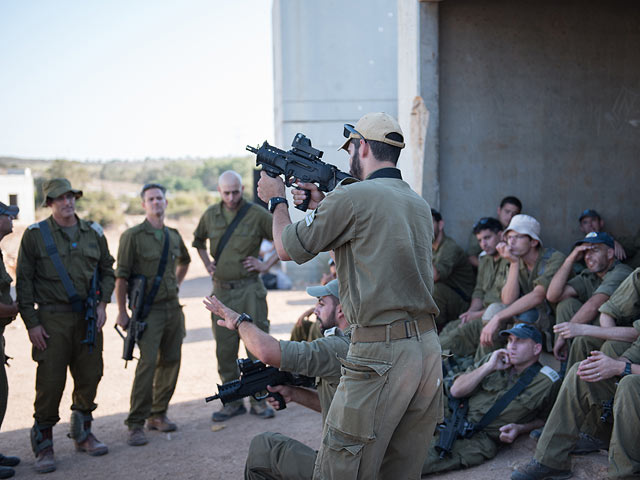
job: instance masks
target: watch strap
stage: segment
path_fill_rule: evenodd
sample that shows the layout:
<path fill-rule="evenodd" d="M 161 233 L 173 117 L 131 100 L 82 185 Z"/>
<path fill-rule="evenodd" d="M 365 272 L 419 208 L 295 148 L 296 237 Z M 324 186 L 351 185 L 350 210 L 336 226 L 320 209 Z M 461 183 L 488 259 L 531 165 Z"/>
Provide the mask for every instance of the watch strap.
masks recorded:
<path fill-rule="evenodd" d="M 246 322 L 253 323 L 253 319 L 247 314 L 246 313 L 242 313 L 238 318 L 235 323 L 235 327 L 236 331 L 238 329 L 240 324 L 246 321 Z"/>
<path fill-rule="evenodd" d="M 287 205 L 288 207 L 288 202 L 286 198 L 282 197 L 273 197 L 269 200 L 268 207 L 269 210 L 272 214 L 278 204 L 283 203 Z"/>

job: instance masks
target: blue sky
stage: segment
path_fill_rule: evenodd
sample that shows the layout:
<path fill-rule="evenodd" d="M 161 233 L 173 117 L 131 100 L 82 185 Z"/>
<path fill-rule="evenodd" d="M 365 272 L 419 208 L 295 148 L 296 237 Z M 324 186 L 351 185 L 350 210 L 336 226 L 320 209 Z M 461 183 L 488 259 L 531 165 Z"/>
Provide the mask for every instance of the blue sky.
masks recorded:
<path fill-rule="evenodd" d="M 270 0 L 28 0 L 0 0 L 0 155 L 30 158 L 107 159 L 136 159 L 150 157 L 215 156 L 243 154 L 245 144 L 257 144 L 273 137 L 273 87 Z"/>

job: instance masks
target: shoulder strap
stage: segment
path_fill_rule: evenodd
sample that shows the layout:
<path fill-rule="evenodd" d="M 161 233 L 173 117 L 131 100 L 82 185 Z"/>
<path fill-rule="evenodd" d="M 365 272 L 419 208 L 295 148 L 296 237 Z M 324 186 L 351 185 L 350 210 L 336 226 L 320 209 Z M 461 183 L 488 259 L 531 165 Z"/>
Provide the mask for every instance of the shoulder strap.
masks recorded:
<path fill-rule="evenodd" d="M 541 363 L 537 362 L 532 365 L 523 373 L 514 386 L 498 399 L 488 412 L 482 417 L 480 421 L 473 426 L 473 431 L 474 433 L 482 430 L 494 420 L 531 382 L 538 373 L 542 367 Z"/>
<path fill-rule="evenodd" d="M 40 232 L 44 242 L 47 253 L 52 261 L 67 293 L 74 312 L 83 312 L 83 301 L 78 295 L 76 290 L 62 262 L 57 248 L 48 224 L 46 220 L 43 220 L 38 223 Z"/>
<path fill-rule="evenodd" d="M 236 215 L 225 231 L 219 242 L 214 255 L 214 261 L 218 261 L 220 256 L 230 237 L 237 226 L 242 219 L 245 215 L 250 207 L 251 207 L 252 203 L 246 202 Z"/>
<path fill-rule="evenodd" d="M 140 317 L 143 319 L 149 314 L 153 302 L 157 293 L 163 277 L 167 262 L 170 241 L 168 228 L 165 226 L 163 230 L 164 234 L 164 241 L 162 254 L 154 281 L 151 289 L 145 300 Z"/>
<path fill-rule="evenodd" d="M 542 275 L 545 271 L 546 265 L 547 262 L 556 250 L 552 248 L 547 248 L 541 260 L 540 266 L 538 270 L 538 275 Z"/>

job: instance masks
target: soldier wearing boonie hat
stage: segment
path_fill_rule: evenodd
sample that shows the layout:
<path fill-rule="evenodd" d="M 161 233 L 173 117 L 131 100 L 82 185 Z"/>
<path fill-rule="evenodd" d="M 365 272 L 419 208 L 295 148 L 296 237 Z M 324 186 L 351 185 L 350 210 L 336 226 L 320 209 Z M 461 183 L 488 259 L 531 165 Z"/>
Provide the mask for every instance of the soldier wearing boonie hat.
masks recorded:
<path fill-rule="evenodd" d="M 43 207 L 48 207 L 48 201 L 55 199 L 69 192 L 73 193 L 76 199 L 82 198 L 83 194 L 82 190 L 74 189 L 71 186 L 70 182 L 65 178 L 54 178 L 44 182 L 42 187 L 43 191 L 43 201 L 41 205 Z"/>
<path fill-rule="evenodd" d="M 32 357 L 38 364 L 36 374 L 35 422 L 31 432 L 31 444 L 36 457 L 35 470 L 41 474 L 57 469 L 53 449 L 52 427 L 59 421 L 59 403 L 64 390 L 68 367 L 74 380 L 73 401 L 69 437 L 73 439 L 77 450 L 86 452 L 94 457 L 108 453 L 108 447 L 97 440 L 91 431 L 92 412 L 97 406 L 94 401 L 103 370 L 102 351 L 102 327 L 106 319 L 106 304 L 110 301 L 114 286 L 113 258 L 109 252 L 106 238 L 99 224 L 77 218 L 74 201 L 82 195 L 82 191 L 73 188 L 67 179 L 57 178 L 43 182 L 44 204 L 52 209 L 52 215 L 47 219 L 29 226 L 23 235 L 18 256 L 16 292 L 21 316 L 27 328 L 33 346 Z M 94 273 L 98 275 L 95 345 L 83 341 L 88 338 L 85 316 L 85 301 L 89 294 Z"/>
<path fill-rule="evenodd" d="M 368 113 L 354 125 L 345 123 L 343 133 L 347 141 L 340 147 L 350 154 L 350 171 L 355 178 L 344 180 L 325 197 L 310 183 L 299 186 L 312 192 L 309 208 L 315 209 L 305 220 L 292 224 L 286 207 L 275 207 L 273 222 L 274 243 L 281 259 L 305 263 L 322 251 L 334 250 L 342 305 L 347 320 L 354 328 L 340 383 L 328 413 L 314 474 L 320 478 L 417 478 L 437 421 L 442 413 L 442 374 L 439 342 L 434 326 L 434 317 L 439 313 L 433 297 L 432 243 L 433 229 L 429 205 L 404 182 L 396 164 L 405 141 L 402 129 L 395 119 L 384 113 Z M 258 187 L 259 196 L 264 200 L 285 195 L 283 180 L 262 175 Z M 294 201 L 300 203 L 303 193 L 294 189 Z"/>

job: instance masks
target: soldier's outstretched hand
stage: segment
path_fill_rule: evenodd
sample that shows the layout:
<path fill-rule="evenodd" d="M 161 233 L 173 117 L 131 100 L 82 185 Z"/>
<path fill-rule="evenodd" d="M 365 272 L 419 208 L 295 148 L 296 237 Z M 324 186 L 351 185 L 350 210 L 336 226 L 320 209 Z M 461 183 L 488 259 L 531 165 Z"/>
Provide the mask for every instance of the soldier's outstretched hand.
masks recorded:
<path fill-rule="evenodd" d="M 205 308 L 221 318 L 217 320 L 217 325 L 226 327 L 231 330 L 235 330 L 235 323 L 239 316 L 239 314 L 225 305 L 215 296 L 206 296 L 203 300 Z"/>

